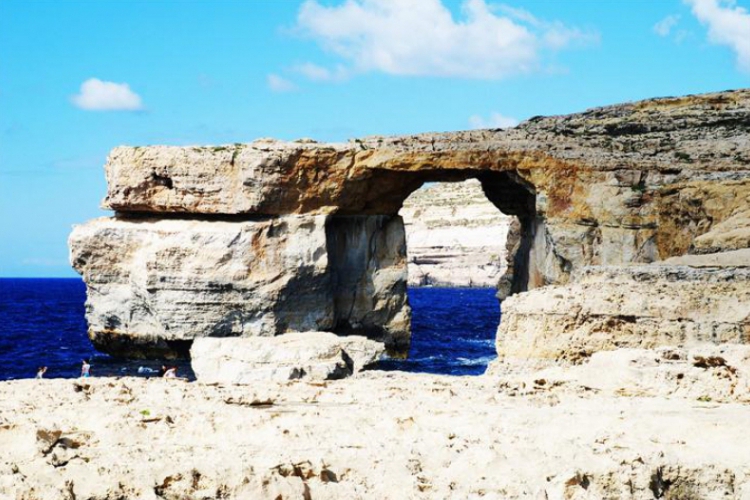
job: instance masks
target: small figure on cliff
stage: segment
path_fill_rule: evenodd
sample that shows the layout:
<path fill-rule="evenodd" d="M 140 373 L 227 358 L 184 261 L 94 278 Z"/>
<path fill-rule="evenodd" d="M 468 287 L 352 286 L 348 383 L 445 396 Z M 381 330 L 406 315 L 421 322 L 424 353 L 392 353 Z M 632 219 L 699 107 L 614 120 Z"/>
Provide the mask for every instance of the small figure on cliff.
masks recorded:
<path fill-rule="evenodd" d="M 81 373 L 80 377 L 86 378 L 90 377 L 90 364 L 88 360 L 89 359 L 83 359 L 82 362 Z"/>
<path fill-rule="evenodd" d="M 44 376 L 47 370 L 47 366 L 42 366 L 38 368 L 35 379 L 42 379 Z"/>
<path fill-rule="evenodd" d="M 165 373 L 166 373 L 167 369 L 165 365 L 161 365 L 161 366 L 158 372 L 158 376 L 160 377 L 164 377 Z"/>
<path fill-rule="evenodd" d="M 173 366 L 169 368 L 164 372 L 163 378 L 177 378 L 177 366 Z"/>

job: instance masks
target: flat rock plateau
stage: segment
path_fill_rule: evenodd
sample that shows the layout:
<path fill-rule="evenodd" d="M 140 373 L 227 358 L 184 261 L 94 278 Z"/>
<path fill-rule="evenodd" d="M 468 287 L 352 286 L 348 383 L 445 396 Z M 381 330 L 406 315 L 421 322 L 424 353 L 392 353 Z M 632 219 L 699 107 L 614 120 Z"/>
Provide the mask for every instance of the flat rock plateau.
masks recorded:
<path fill-rule="evenodd" d="M 109 190 L 103 204 L 116 214 L 75 227 L 69 240 L 71 263 L 86 281 L 89 336 L 99 350 L 128 357 L 191 357 L 199 381 L 127 379 L 23 380 L 0 383 L 0 500 L 221 499 L 474 499 L 750 499 L 750 89 L 614 105 L 567 116 L 535 117 L 512 129 L 356 139 L 345 144 L 259 140 L 249 144 L 197 147 L 120 147 L 112 151 L 105 166 Z M 411 313 L 407 293 L 407 239 L 400 211 L 408 197 L 426 183 L 472 180 L 497 210 L 516 219 L 504 244 L 506 270 L 490 273 L 504 302 L 496 340 L 497 358 L 481 377 L 453 377 L 370 370 L 381 352 L 404 356 L 409 350 Z M 475 191 L 463 196 L 470 223 L 485 224 Z M 457 242 L 486 248 L 486 240 L 467 234 Z M 439 204 L 422 223 L 442 217 Z M 446 272 L 463 280 L 475 271 Z"/>
<path fill-rule="evenodd" d="M 252 386 L 216 385 L 159 379 L 24 380 L 0 384 L 0 499 L 311 499 L 406 498 L 697 499 L 750 498 L 750 448 L 746 432 L 750 418 L 746 364 L 726 378 L 727 367 L 695 367 L 693 362 L 663 361 L 708 392 L 698 397 L 680 393 L 679 380 L 663 385 L 655 357 L 626 351 L 623 369 L 643 382 L 638 387 L 625 377 L 592 386 L 602 371 L 561 378 L 552 374 L 499 377 L 453 377 L 417 374 L 370 372 L 342 381 L 255 382 Z M 742 378 L 744 396 L 736 397 L 716 387 L 728 388 Z"/>

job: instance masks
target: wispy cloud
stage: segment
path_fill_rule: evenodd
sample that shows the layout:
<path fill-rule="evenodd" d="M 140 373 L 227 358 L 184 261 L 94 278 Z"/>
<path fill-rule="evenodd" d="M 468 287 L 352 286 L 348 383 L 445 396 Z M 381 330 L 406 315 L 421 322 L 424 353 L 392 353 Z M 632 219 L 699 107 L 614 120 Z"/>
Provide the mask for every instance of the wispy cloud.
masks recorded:
<path fill-rule="evenodd" d="M 708 27 L 708 39 L 713 43 L 730 47 L 735 53 L 738 67 L 742 71 L 750 73 L 750 15 L 746 9 L 738 5 L 735 0 L 683 0 L 691 6 L 692 12 L 699 21 Z"/>
<path fill-rule="evenodd" d="M 280 93 L 293 91 L 297 89 L 296 85 L 293 82 L 275 74 L 269 74 L 267 77 L 267 82 L 268 88 L 274 92 Z"/>
<path fill-rule="evenodd" d="M 342 65 L 337 65 L 334 69 L 329 69 L 309 62 L 294 67 L 293 69 L 307 78 L 312 81 L 319 82 L 341 82 L 347 80 L 350 76 L 350 72 Z"/>
<path fill-rule="evenodd" d="M 519 121 L 515 118 L 505 116 L 499 113 L 494 112 L 486 119 L 479 115 L 472 115 L 469 119 L 469 124 L 472 129 L 494 129 L 501 128 L 499 129 L 511 128 L 518 125 Z"/>
<path fill-rule="evenodd" d="M 143 109 L 142 99 L 139 95 L 132 91 L 127 83 L 119 83 L 104 81 L 95 78 L 91 78 L 82 83 L 79 93 L 71 97 L 72 103 L 81 109 L 95 111 L 135 111 Z"/>
<path fill-rule="evenodd" d="M 669 36 L 673 28 L 676 26 L 680 19 L 680 15 L 669 15 L 664 18 L 655 24 L 652 29 L 658 36 L 665 37 Z"/>
<path fill-rule="evenodd" d="M 299 11 L 297 21 L 298 28 L 345 62 L 341 69 L 321 71 L 319 66 L 310 65 L 307 77 L 321 81 L 330 81 L 353 72 L 377 71 L 394 75 L 454 77 L 484 79 L 497 79 L 543 69 L 542 54 L 597 40 L 597 35 L 557 22 L 541 21 L 525 10 L 490 6 L 483 0 L 465 0 L 462 5 L 462 18 L 456 19 L 440 0 L 411 0 L 407 2 L 388 0 L 349 0 L 338 6 L 323 6 L 315 0 L 306 0 Z"/>

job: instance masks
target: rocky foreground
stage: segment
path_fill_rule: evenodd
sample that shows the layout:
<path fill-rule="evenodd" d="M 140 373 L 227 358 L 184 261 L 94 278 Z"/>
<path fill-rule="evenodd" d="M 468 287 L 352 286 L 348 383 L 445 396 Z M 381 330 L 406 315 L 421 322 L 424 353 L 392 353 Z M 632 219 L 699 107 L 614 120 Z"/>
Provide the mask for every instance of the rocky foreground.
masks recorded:
<path fill-rule="evenodd" d="M 554 368 L 534 373 L 508 372 L 500 376 L 454 377 L 372 371 L 341 381 L 256 382 L 251 385 L 218 385 L 159 379 L 20 380 L 0 384 L 0 499 L 350 499 L 465 498 L 612 499 L 750 499 L 750 449 L 747 431 L 750 420 L 750 351 L 745 345 L 693 351 L 629 349 L 596 354 L 589 363 L 568 369 Z"/>

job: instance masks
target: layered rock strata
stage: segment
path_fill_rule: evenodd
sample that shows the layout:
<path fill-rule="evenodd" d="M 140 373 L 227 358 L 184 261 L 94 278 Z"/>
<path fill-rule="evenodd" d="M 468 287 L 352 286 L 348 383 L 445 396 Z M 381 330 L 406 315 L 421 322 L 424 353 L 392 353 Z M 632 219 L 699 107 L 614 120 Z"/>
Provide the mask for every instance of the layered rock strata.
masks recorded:
<path fill-rule="evenodd" d="M 105 167 L 109 189 L 104 205 L 122 216 L 159 217 L 243 224 L 260 219 L 327 216 L 325 243 L 330 279 L 350 291 L 339 294 L 335 286 L 314 300 L 309 293 L 294 308 L 295 294 L 270 295 L 274 305 L 232 306 L 244 325 L 249 317 L 268 317 L 269 306 L 282 319 L 288 311 L 296 310 L 296 320 L 279 320 L 274 333 L 303 327 L 401 339 L 389 341 L 404 350 L 408 336 L 408 310 L 403 280 L 405 260 L 385 258 L 388 272 L 381 273 L 379 264 L 368 257 L 392 250 L 372 249 L 366 236 L 384 217 L 395 227 L 383 232 L 387 245 L 402 245 L 403 226 L 395 217 L 407 197 L 424 183 L 478 179 L 487 198 L 503 213 L 519 218 L 519 239 L 512 265 L 512 276 L 502 279 L 502 294 L 567 283 L 574 272 L 588 265 L 645 264 L 694 251 L 706 253 L 746 245 L 744 229 L 750 192 L 750 89 L 729 92 L 652 100 L 601 108 L 567 116 L 532 118 L 515 128 L 399 137 L 373 137 L 342 144 L 319 144 L 309 140 L 287 143 L 263 139 L 249 144 L 206 147 L 123 147 L 113 150 Z M 95 290 L 88 306 L 95 340 L 102 332 L 114 339 L 143 338 L 166 340 L 194 337 L 191 328 L 139 330 L 142 304 L 153 303 L 152 288 L 141 289 L 135 276 L 130 286 L 141 291 L 126 296 L 118 322 L 129 327 L 109 327 L 97 319 L 107 317 L 107 304 L 101 308 Z M 110 230 L 96 242 L 73 235 L 73 262 L 91 284 L 102 289 L 109 272 L 87 272 L 87 266 L 97 267 L 87 247 L 114 248 L 109 255 L 97 254 L 94 260 L 116 262 L 119 236 Z M 202 300 L 201 308 L 217 320 L 201 332 L 208 336 L 226 330 L 235 335 L 240 329 L 221 326 L 228 310 L 221 301 Z M 322 322 L 319 302 L 334 303 L 333 322 Z M 279 272 L 279 283 L 294 283 L 297 271 L 291 267 Z M 387 289 L 392 293 L 369 298 L 370 292 Z M 299 265 L 302 275 L 310 271 L 302 258 Z M 739 228 L 731 236 L 721 224 Z M 364 274 L 340 272 L 353 266 Z M 297 280 L 296 290 L 303 289 L 306 278 Z M 721 242 L 711 233 L 716 230 L 723 234 Z M 380 286 L 381 274 L 390 286 Z M 121 278 L 111 273 L 113 284 Z"/>
<path fill-rule="evenodd" d="M 397 352 L 408 348 L 409 310 L 405 295 L 405 256 L 403 226 L 399 217 L 290 216 L 249 221 L 137 218 L 101 218 L 75 228 L 70 238 L 71 262 L 87 281 L 87 316 L 90 338 L 98 349 L 116 355 L 132 357 L 187 356 L 192 339 L 201 337 L 272 336 L 290 331 L 327 330 L 343 334 L 358 333 L 379 340 Z"/>
<path fill-rule="evenodd" d="M 487 199 L 478 180 L 473 179 L 458 183 L 440 183 L 426 186 L 412 193 L 405 201 L 399 213 L 404 220 L 407 241 L 409 286 L 474 287 L 496 287 L 508 268 L 506 244 L 511 224 L 515 221 L 514 217 L 504 215 Z M 511 236 L 517 236 L 516 232 L 510 232 Z M 511 261 L 514 254 L 510 254 Z"/>
<path fill-rule="evenodd" d="M 500 358 L 564 360 L 578 362 L 596 352 L 624 347 L 639 348 L 653 348 L 666 345 L 684 347 L 704 343 L 750 343 L 750 268 L 700 268 L 676 265 L 646 265 L 648 266 L 584 268 L 568 285 L 548 287 L 512 297 L 503 301 L 503 320 L 498 330 L 497 347 Z"/>
<path fill-rule="evenodd" d="M 498 329 L 496 344 L 499 357 L 495 364 L 515 363 L 521 360 L 567 362 L 579 363 L 597 352 L 622 348 L 650 349 L 665 346 L 684 348 L 704 344 L 750 344 L 750 248 L 737 248 L 746 245 L 744 212 L 739 212 L 695 240 L 690 250 L 698 253 L 679 256 L 646 265 L 614 266 L 592 266 L 576 271 L 568 284 L 548 287 L 515 296 L 503 302 L 503 320 Z M 708 248 L 722 250 L 716 253 L 701 253 Z"/>

